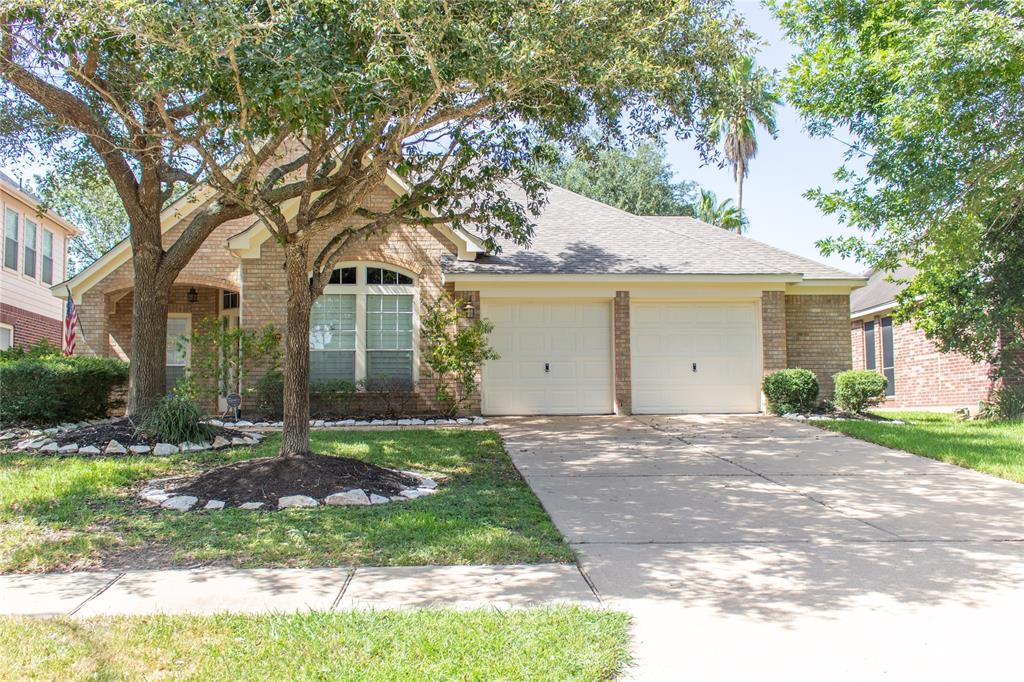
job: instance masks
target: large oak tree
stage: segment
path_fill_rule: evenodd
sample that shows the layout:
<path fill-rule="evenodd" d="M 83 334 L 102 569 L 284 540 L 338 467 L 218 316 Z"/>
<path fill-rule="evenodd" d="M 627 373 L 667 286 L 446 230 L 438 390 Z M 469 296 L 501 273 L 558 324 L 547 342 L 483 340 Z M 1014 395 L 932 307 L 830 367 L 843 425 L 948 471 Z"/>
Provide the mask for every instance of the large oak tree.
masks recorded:
<path fill-rule="evenodd" d="M 491 248 L 499 236 L 527 244 L 532 232 L 531 215 L 543 204 L 545 187 L 534 171 L 547 142 L 572 146 L 591 125 L 624 139 L 656 136 L 670 128 L 708 151 L 707 115 L 720 98 L 723 75 L 749 37 L 724 1 L 665 0 L 629 4 L 610 0 L 461 0 L 457 2 L 419 2 L 411 0 L 295 0 L 248 3 L 223 1 L 198 3 L 190 11 L 124 0 L 109 3 L 105 19 L 83 32 L 55 20 L 53 13 L 37 8 L 36 32 L 79 35 L 84 47 L 93 44 L 88 34 L 107 30 L 136 52 L 163 51 L 153 82 L 152 120 L 164 149 L 188 156 L 218 194 L 216 216 L 236 210 L 257 214 L 283 249 L 288 291 L 285 343 L 285 426 L 281 454 L 298 456 L 308 451 L 309 310 L 349 245 L 402 223 L 426 226 L 439 223 L 476 232 Z M 366 199 L 388 184 L 391 172 L 399 175 L 403 189 L 386 209 L 369 210 Z M 511 181 L 526 190 L 527 205 L 518 204 L 506 190 Z M 163 163 L 152 162 L 157 182 L 162 180 Z M 188 126 L 173 123 L 184 106 Z M 176 94 L 172 101 L 156 87 L 160 83 Z M 178 244 L 153 259 L 165 262 Z M 17 25 L 8 20 L 8 35 L 18 35 Z M 113 8 L 132 7 L 114 20 Z M 114 153 L 97 142 L 96 154 Z M 127 193 L 139 193 L 137 178 Z"/>

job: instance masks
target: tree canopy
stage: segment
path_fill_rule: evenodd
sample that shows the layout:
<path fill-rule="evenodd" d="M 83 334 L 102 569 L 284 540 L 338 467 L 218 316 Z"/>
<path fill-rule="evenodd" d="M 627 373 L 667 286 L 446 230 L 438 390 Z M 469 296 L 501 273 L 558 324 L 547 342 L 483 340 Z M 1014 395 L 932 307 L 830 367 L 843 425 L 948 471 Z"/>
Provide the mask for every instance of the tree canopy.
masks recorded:
<path fill-rule="evenodd" d="M 863 0 L 791 1 L 774 3 L 787 36 L 800 48 L 787 77 L 788 101 L 800 111 L 813 134 L 851 140 L 847 162 L 835 173 L 840 186 L 834 191 L 813 190 L 808 194 L 823 210 L 866 232 L 862 237 L 825 239 L 819 244 L 824 251 L 856 255 L 878 268 L 890 270 L 903 263 L 918 267 L 919 274 L 901 296 L 900 317 L 912 320 L 944 349 L 962 351 L 974 359 L 994 361 L 1002 371 L 1021 371 L 1012 360 L 1020 357 L 1024 335 L 1024 263 L 1021 190 L 1024 185 L 1024 90 L 1020 87 L 1024 73 L 1024 3 L 1019 0 L 980 0 L 967 7 L 955 0 L 911 0 L 895 3 Z"/>
<path fill-rule="evenodd" d="M 666 159 L 663 146 L 643 142 L 628 150 L 613 146 L 580 151 L 576 153 L 566 152 L 558 154 L 557 161 L 540 165 L 540 176 L 545 181 L 637 215 L 694 215 L 697 186 L 693 181 L 674 182 L 672 170 Z"/>
<path fill-rule="evenodd" d="M 747 224 L 747 218 L 740 209 L 734 205 L 731 199 L 725 199 L 719 203 L 715 192 L 701 189 L 700 198 L 695 209 L 695 217 L 705 222 L 739 234 L 743 232 Z"/>

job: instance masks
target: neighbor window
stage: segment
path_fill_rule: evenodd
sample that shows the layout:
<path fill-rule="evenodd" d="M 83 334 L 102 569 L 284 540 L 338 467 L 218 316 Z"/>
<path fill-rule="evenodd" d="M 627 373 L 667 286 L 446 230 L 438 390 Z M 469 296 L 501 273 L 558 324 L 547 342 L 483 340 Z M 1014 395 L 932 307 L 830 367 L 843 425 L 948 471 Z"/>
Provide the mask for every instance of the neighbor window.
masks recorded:
<path fill-rule="evenodd" d="M 4 266 L 13 270 L 17 270 L 18 262 L 18 251 L 19 245 L 18 241 L 19 215 L 14 211 L 10 209 L 5 209 L 4 218 Z"/>
<path fill-rule="evenodd" d="M 411 276 L 385 267 L 347 266 L 334 271 L 324 292 L 313 304 L 310 321 L 310 377 L 312 382 L 335 380 L 355 381 L 364 379 L 371 383 L 382 380 L 399 380 L 412 386 L 414 373 L 414 281 Z"/>
<path fill-rule="evenodd" d="M 887 380 L 887 384 L 885 392 L 886 396 L 895 396 L 894 353 L 893 326 L 891 317 L 883 317 L 880 321 L 882 344 L 882 367 L 883 373 Z"/>
<path fill-rule="evenodd" d="M 166 361 L 166 386 L 168 390 L 174 387 L 179 380 L 183 377 L 189 364 L 190 316 L 173 314 L 168 316 L 167 328 Z"/>
<path fill-rule="evenodd" d="M 0 324 L 0 351 L 8 350 L 13 344 L 14 330 L 12 326 L 5 324 Z"/>
<path fill-rule="evenodd" d="M 876 370 L 876 346 L 875 325 L 874 321 L 866 321 L 863 326 L 864 338 L 864 350 L 865 368 L 869 370 Z"/>
<path fill-rule="evenodd" d="M 42 254 L 42 281 L 47 284 L 53 284 L 53 244 L 54 246 L 53 234 L 50 230 L 43 229 L 42 234 L 42 246 L 41 250 Z"/>
<path fill-rule="evenodd" d="M 26 218 L 24 222 L 24 248 L 23 273 L 28 276 L 34 278 L 36 277 L 37 250 L 36 242 L 37 238 L 37 224 L 33 221 Z"/>

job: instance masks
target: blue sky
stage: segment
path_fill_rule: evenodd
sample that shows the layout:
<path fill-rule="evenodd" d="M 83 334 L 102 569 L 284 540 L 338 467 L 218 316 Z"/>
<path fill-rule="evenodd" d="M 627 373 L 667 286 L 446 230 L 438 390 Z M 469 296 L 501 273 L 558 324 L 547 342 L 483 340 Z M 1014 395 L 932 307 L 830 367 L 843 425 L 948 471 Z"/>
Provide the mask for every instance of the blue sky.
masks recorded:
<path fill-rule="evenodd" d="M 750 220 L 749 236 L 792 252 L 857 273 L 866 268 L 852 260 L 845 261 L 837 257 L 823 258 L 814 243 L 824 236 L 852 233 L 838 224 L 834 217 L 824 215 L 802 195 L 806 190 L 820 186 L 827 189 L 835 186 L 831 174 L 842 164 L 845 146 L 837 140 L 811 138 L 805 131 L 797 113 L 786 105 L 779 110 L 777 118 L 779 133 L 775 140 L 762 130 L 758 135 L 759 154 L 751 163 L 748 177 L 744 185 L 744 207 Z M 730 167 L 719 168 L 714 164 L 704 167 L 689 141 L 669 140 L 668 159 L 678 179 L 696 180 L 702 187 L 714 191 L 720 200 L 735 197 L 735 185 Z M 757 59 L 762 66 L 784 72 L 795 48 L 785 40 L 774 17 L 756 0 L 737 0 L 736 7 L 746 18 L 750 27 L 766 41 Z"/>

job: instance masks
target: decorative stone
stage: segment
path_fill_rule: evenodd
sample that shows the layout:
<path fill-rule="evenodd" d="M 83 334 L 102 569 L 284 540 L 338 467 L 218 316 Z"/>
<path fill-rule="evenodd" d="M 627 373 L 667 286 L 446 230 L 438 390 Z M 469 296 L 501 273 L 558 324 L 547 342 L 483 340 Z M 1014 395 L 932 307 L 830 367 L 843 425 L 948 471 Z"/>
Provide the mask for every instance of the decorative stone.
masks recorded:
<path fill-rule="evenodd" d="M 314 498 L 304 495 L 290 495 L 279 498 L 278 503 L 278 509 L 308 507 L 315 507 L 320 505 Z"/>
<path fill-rule="evenodd" d="M 325 426 L 325 421 L 321 419 L 317 419 L 319 420 L 314 420 L 312 424 L 315 427 L 321 427 Z"/>
<path fill-rule="evenodd" d="M 369 426 L 371 423 L 367 421 L 358 420 L 360 421 L 356 421 L 352 424 L 355 426 Z"/>
<path fill-rule="evenodd" d="M 161 503 L 162 508 L 176 511 L 185 512 L 189 510 L 198 502 L 198 498 L 188 495 L 172 496 Z"/>
<path fill-rule="evenodd" d="M 352 426 L 356 424 L 356 420 L 352 419 L 346 419 L 339 422 L 339 426 Z"/>
<path fill-rule="evenodd" d="M 472 420 L 471 420 L 467 418 L 459 418 L 458 420 L 457 418 L 457 423 L 461 425 L 468 425 L 472 424 Z"/>
<path fill-rule="evenodd" d="M 243 446 L 249 444 L 247 438 L 239 437 L 233 437 L 229 443 L 233 446 Z"/>
<path fill-rule="evenodd" d="M 157 456 L 167 456 L 179 453 L 178 446 L 166 443 L 157 443 L 152 453 Z"/>
<path fill-rule="evenodd" d="M 390 498 L 376 494 L 370 494 L 369 499 L 371 505 L 384 504 L 390 502 Z"/>
<path fill-rule="evenodd" d="M 140 492 L 139 494 L 140 498 L 150 503 L 159 504 L 173 496 L 161 489 L 148 489 Z"/>
<path fill-rule="evenodd" d="M 429 419 L 425 421 L 426 426 L 427 425 L 429 425 L 431 426 L 436 424 L 436 420 L 432 419 Z"/>
<path fill-rule="evenodd" d="M 413 489 L 409 489 L 401 491 L 400 496 L 404 497 L 408 499 L 415 499 L 419 497 L 423 496 L 430 493 L 424 492 L 424 489 L 417 488 Z"/>
<path fill-rule="evenodd" d="M 196 443 L 186 442 L 180 444 L 180 452 L 197 452 L 207 450 L 211 448 L 211 444 L 207 442 L 202 442 Z"/>
<path fill-rule="evenodd" d="M 90 455 L 97 455 L 101 454 L 100 448 L 93 446 L 89 446 L 81 447 L 78 452 L 79 454 Z"/>
<path fill-rule="evenodd" d="M 420 477 L 420 482 L 418 487 L 421 488 L 431 489 L 432 490 L 437 488 L 437 482 L 429 477 Z"/>
<path fill-rule="evenodd" d="M 473 418 L 473 424 L 478 425 L 482 425 L 486 423 L 486 421 L 483 417 L 479 416 L 477 416 Z"/>
<path fill-rule="evenodd" d="M 55 434 L 59 432 L 59 428 L 54 427 L 43 429 L 43 433 L 53 435 L 51 434 Z"/>
<path fill-rule="evenodd" d="M 342 506 L 359 505 L 364 506 L 370 504 L 370 500 L 365 491 L 361 489 L 354 489 L 347 491 L 334 493 L 328 496 L 324 500 L 325 504 L 335 506 Z"/>
<path fill-rule="evenodd" d="M 240 505 L 239 504 L 239 508 L 245 510 L 258 510 L 263 506 L 263 502 L 247 502 Z"/>
<path fill-rule="evenodd" d="M 425 423 L 424 419 L 414 418 L 409 420 L 410 424 L 413 425 L 424 425 Z"/>
<path fill-rule="evenodd" d="M 129 447 L 130 451 L 135 454 L 147 454 L 151 452 L 152 448 L 148 445 L 133 445 Z"/>
<path fill-rule="evenodd" d="M 214 419 L 207 422 L 210 424 L 214 426 L 220 427 L 224 427 L 224 422 L 220 420 Z"/>
<path fill-rule="evenodd" d="M 370 422 L 371 427 L 372 426 L 381 426 L 385 424 L 386 423 L 382 420 L 376 419 Z"/>
<path fill-rule="evenodd" d="M 79 446 L 75 443 L 67 444 L 58 448 L 58 453 L 63 454 L 73 454 L 79 452 Z"/>
<path fill-rule="evenodd" d="M 104 451 L 107 454 L 127 454 L 127 449 L 121 444 L 115 440 L 111 440 L 108 444 Z"/>
<path fill-rule="evenodd" d="M 241 420 L 234 423 L 234 426 L 239 427 L 249 427 L 253 426 L 253 423 L 249 421 L 243 420 Z"/>
<path fill-rule="evenodd" d="M 213 441 L 212 446 L 215 449 L 219 449 L 230 446 L 231 442 L 227 439 L 222 436 L 217 435 Z"/>
<path fill-rule="evenodd" d="M 410 419 L 401 419 L 397 420 L 397 425 L 402 426 L 411 426 L 412 424 L 412 420 Z"/>
<path fill-rule="evenodd" d="M 54 453 L 59 452 L 59 446 L 54 441 L 43 446 L 39 451 L 49 453 Z"/>
<path fill-rule="evenodd" d="M 203 507 L 204 510 L 219 510 L 225 508 L 225 502 L 221 500 L 209 500 Z"/>

